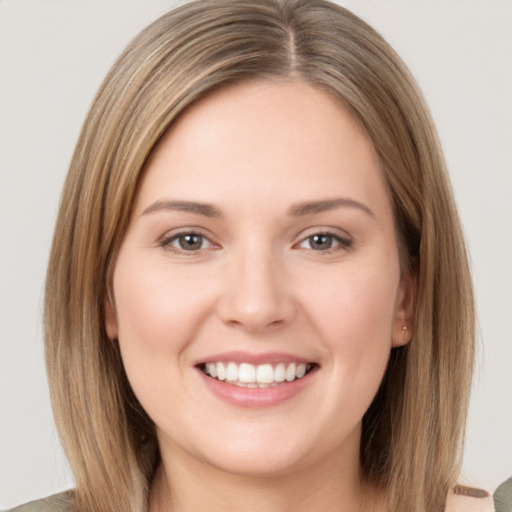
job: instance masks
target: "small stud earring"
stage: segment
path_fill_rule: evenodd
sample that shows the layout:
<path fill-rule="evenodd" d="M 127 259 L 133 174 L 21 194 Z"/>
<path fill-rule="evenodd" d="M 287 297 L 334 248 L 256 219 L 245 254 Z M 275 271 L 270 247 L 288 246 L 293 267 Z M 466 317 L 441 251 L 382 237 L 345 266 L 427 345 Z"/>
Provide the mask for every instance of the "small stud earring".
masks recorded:
<path fill-rule="evenodd" d="M 401 329 L 402 334 L 405 334 L 407 330 L 407 326 L 408 325 L 404 324 Z"/>

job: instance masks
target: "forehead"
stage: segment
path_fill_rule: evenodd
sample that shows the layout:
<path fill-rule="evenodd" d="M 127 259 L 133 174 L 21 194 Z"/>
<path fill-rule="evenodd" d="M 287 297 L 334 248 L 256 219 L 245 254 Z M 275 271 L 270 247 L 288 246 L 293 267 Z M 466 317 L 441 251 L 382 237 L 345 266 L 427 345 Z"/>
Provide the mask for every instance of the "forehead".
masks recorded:
<path fill-rule="evenodd" d="M 386 189 L 378 158 L 371 142 L 358 123 L 342 104 L 320 89 L 300 81 L 279 82 L 257 81 L 226 87 L 192 105 L 171 127 L 154 150 L 146 165 L 138 201 L 146 202 L 165 193 L 186 195 L 185 199 L 212 201 L 244 195 L 244 200 L 250 197 L 279 197 L 281 201 L 306 200 L 313 196 L 349 194 L 358 199 L 382 194 Z"/>

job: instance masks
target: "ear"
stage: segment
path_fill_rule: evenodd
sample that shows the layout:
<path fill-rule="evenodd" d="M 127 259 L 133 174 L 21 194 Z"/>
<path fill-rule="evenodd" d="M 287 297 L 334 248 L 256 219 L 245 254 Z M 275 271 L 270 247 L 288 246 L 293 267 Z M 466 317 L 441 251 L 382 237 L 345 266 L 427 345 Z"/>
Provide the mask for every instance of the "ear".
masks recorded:
<path fill-rule="evenodd" d="M 395 308 L 395 316 L 393 326 L 392 343 L 392 347 L 399 347 L 407 344 L 412 338 L 414 329 L 413 320 L 417 296 L 417 264 L 412 264 L 410 269 L 403 272 L 400 283 Z"/>
<path fill-rule="evenodd" d="M 115 308 L 113 307 L 110 299 L 106 298 L 104 303 L 105 317 L 105 328 L 109 339 L 113 340 L 117 339 L 118 335 L 118 328 L 116 315 Z"/>

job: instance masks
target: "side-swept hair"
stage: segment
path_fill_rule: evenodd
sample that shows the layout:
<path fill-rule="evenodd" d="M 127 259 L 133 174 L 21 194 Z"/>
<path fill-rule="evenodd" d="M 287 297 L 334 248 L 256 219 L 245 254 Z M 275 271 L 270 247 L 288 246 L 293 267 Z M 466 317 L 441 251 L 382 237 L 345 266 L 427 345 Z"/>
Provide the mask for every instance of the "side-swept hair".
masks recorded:
<path fill-rule="evenodd" d="M 96 96 L 79 137 L 61 199 L 47 277 L 45 307 L 46 360 L 56 423 L 76 481 L 75 506 L 81 512 L 142 512 L 146 506 L 149 486 L 160 457 L 153 425 L 132 392 L 125 375 L 117 343 L 108 339 L 105 329 L 104 307 L 110 288 L 117 252 L 125 233 L 143 166 L 160 138 L 186 108 L 215 89 L 246 80 L 302 80 L 325 91 L 348 108 L 369 135 L 380 158 L 394 210 L 403 270 L 417 273 L 417 296 L 411 343 L 393 350 L 382 385 L 363 421 L 360 462 L 366 479 L 387 489 L 393 512 L 429 512 L 442 510 L 448 490 L 455 483 L 459 469 L 474 354 L 474 311 L 472 289 L 462 233 L 435 128 L 417 85 L 398 56 L 375 30 L 344 8 L 323 0 L 198 0 L 167 13 L 139 34 L 128 46 L 108 74 Z"/>

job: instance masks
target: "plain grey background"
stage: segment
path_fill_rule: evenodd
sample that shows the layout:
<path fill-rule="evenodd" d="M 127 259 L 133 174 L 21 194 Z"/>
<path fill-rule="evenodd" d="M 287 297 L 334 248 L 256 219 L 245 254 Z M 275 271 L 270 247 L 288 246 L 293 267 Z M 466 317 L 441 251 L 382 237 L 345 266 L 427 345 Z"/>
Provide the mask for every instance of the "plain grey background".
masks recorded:
<path fill-rule="evenodd" d="M 97 87 L 116 56 L 135 33 L 178 2 L 169 0 L 0 0 L 0 423 L 0 509 L 73 486 L 53 424 L 43 362 L 41 315 L 45 270 L 61 185 L 84 117 Z M 480 345 L 465 453 L 464 480 L 492 490 L 512 473 L 512 222 L 512 4 L 511 0 L 349 0 L 340 2 L 367 20 L 391 42 L 415 74 L 431 107 L 444 146 L 471 254 L 480 322 Z"/>

